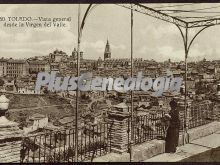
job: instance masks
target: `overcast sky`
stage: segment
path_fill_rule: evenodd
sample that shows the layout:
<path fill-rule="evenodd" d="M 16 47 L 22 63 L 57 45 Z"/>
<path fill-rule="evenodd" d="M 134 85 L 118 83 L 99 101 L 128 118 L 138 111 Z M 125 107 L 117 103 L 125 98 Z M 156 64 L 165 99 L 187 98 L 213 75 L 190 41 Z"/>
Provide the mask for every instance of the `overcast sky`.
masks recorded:
<path fill-rule="evenodd" d="M 77 46 L 77 11 L 78 5 L 70 4 L 31 5 L 6 5 L 0 4 L 0 16 L 13 16 L 54 17 L 71 17 L 71 21 L 66 28 L 35 28 L 7 28 L 2 26 L 2 22 L 0 22 L 0 57 L 26 58 L 36 56 L 47 55 L 56 49 L 62 50 L 69 54 L 72 52 L 73 48 Z M 106 4 L 104 5 L 98 5 L 90 14 L 87 19 L 83 33 L 82 44 L 82 49 L 84 52 L 84 58 L 97 59 L 99 57 L 103 58 L 104 49 L 108 37 L 111 46 L 112 54 L 112 58 L 130 58 L 130 10 L 111 4 Z M 134 12 L 134 57 L 139 57 L 145 59 L 154 59 L 158 61 L 166 60 L 169 58 L 174 61 L 180 60 L 184 60 L 184 50 L 181 36 L 176 26 L 139 13 Z M 220 59 L 220 50 L 219 46 L 220 36 L 220 26 L 216 26 L 205 30 L 195 41 L 189 55 L 191 60 L 206 58 L 209 59 Z M 87 5 L 82 5 L 82 12 L 84 12 Z"/>

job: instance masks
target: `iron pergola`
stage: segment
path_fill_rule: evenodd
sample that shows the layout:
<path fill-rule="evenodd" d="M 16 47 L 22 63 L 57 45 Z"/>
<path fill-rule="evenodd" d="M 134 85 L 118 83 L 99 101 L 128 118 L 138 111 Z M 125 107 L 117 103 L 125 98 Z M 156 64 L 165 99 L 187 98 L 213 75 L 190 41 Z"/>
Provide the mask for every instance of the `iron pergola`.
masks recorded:
<path fill-rule="evenodd" d="M 131 10 L 131 57 L 130 55 L 131 61 L 131 77 L 133 74 L 133 11 L 147 15 L 155 18 L 175 25 L 179 30 L 182 37 L 183 41 L 185 56 L 185 79 L 184 77 L 185 85 L 185 96 L 184 103 L 185 101 L 184 126 L 184 132 L 183 136 L 184 141 L 183 144 L 185 144 L 185 134 L 187 134 L 186 124 L 185 123 L 186 119 L 187 107 L 187 63 L 189 51 L 193 43 L 196 38 L 201 32 L 209 27 L 215 26 L 220 24 L 220 11 L 210 11 L 210 9 L 215 9 L 220 8 L 220 5 L 213 4 L 209 7 L 197 8 L 199 6 L 203 4 L 192 3 L 194 4 L 179 4 L 173 5 L 161 6 L 161 4 L 148 4 L 132 3 L 130 4 L 115 4 L 118 6 Z M 80 45 L 82 37 L 82 34 L 87 17 L 92 10 L 99 4 L 89 4 L 85 12 L 81 22 L 80 15 L 81 14 L 80 7 L 79 3 L 78 12 L 78 39 L 77 50 L 78 54 L 77 59 L 77 76 L 80 76 Z M 78 113 L 78 109 L 79 105 L 78 104 L 79 91 L 77 88 L 76 95 L 76 99 L 75 122 L 76 131 L 75 138 L 75 142 L 76 146 L 75 151 L 75 160 L 77 163 L 78 139 L 77 127 Z M 189 30 L 197 27 L 197 31 L 192 37 L 192 39 L 189 39 Z M 131 121 L 133 117 L 133 93 L 131 90 Z M 132 150 L 133 136 L 131 136 L 130 153 L 130 161 L 132 161 Z M 192 6 L 197 4 L 196 8 L 188 10 L 184 9 L 190 6 Z M 178 10 L 175 8 L 180 8 Z"/>

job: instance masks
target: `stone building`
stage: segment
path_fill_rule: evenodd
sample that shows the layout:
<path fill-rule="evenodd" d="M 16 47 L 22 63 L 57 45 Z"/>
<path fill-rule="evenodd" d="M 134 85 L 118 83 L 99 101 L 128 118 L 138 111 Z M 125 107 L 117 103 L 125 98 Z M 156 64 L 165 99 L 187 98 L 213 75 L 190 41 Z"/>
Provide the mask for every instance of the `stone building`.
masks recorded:
<path fill-rule="evenodd" d="M 49 58 L 50 70 L 53 71 L 58 71 L 60 70 L 61 62 L 63 61 L 67 61 L 68 57 L 68 56 L 65 52 L 61 51 L 60 52 L 57 48 L 54 52 L 49 54 Z"/>
<path fill-rule="evenodd" d="M 9 58 L 11 59 L 6 59 L 2 58 L 1 60 L 0 58 L 0 66 L 1 70 L 0 72 L 0 76 L 7 76 L 16 78 L 17 77 L 21 76 L 25 76 L 29 74 L 29 65 L 26 60 L 21 60 L 15 59 Z"/>
<path fill-rule="evenodd" d="M 78 53 L 75 47 L 72 53 L 72 56 L 71 56 L 75 62 L 77 59 L 77 55 Z M 80 55 L 80 59 L 83 59 L 83 52 L 81 50 Z"/>
<path fill-rule="evenodd" d="M 24 84 L 19 83 L 18 85 L 17 83 L 17 93 L 24 94 L 43 94 L 43 93 L 42 89 L 41 91 L 35 91 L 35 86 L 34 85 L 26 84 L 22 83 Z"/>
<path fill-rule="evenodd" d="M 59 51 L 57 48 L 54 52 L 49 54 L 49 60 L 51 63 L 54 62 L 61 62 L 62 59 L 66 56 L 68 55 L 64 52 L 63 51 Z"/>
<path fill-rule="evenodd" d="M 7 75 L 13 77 L 25 76 L 29 74 L 29 66 L 26 60 L 21 60 L 9 59 L 7 62 Z"/>
<path fill-rule="evenodd" d="M 48 61 L 34 60 L 30 60 L 29 62 L 28 60 L 29 66 L 29 71 L 30 75 L 31 73 L 46 72 L 50 71 L 50 66 Z"/>
<path fill-rule="evenodd" d="M 84 59 L 83 55 L 84 55 L 83 51 L 81 51 L 80 54 L 80 70 L 83 71 L 92 70 L 97 69 L 98 65 L 98 61 L 93 59 Z M 71 56 L 69 58 L 68 63 L 67 61 L 66 66 L 68 66 L 67 70 L 69 68 L 70 68 L 75 70 L 76 72 L 77 68 L 77 55 L 78 53 L 75 47 L 74 49 Z"/>
<path fill-rule="evenodd" d="M 103 66 L 105 69 L 108 68 L 116 68 L 114 67 L 121 68 L 130 68 L 131 66 L 131 59 L 129 58 L 112 58 L 111 53 L 110 45 L 108 39 L 105 47 L 104 56 L 104 61 L 100 61 L 102 60 L 99 58 L 98 63 L 99 66 Z M 133 67 L 134 71 L 138 71 L 148 69 L 149 66 L 155 66 L 156 64 L 157 63 L 153 60 L 144 60 L 141 58 L 133 58 Z"/>
<path fill-rule="evenodd" d="M 4 59 L 3 56 L 0 60 L 0 76 L 4 76 L 7 75 L 7 59 Z"/>

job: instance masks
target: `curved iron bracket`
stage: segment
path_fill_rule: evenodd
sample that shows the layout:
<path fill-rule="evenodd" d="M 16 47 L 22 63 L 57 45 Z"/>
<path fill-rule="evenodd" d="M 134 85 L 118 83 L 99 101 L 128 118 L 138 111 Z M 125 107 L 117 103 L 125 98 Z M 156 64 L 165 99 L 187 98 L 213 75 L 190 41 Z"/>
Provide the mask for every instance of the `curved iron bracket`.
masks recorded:
<path fill-rule="evenodd" d="M 88 6 L 84 15 L 80 26 L 79 36 L 80 40 L 82 36 L 82 32 L 85 24 L 86 19 L 91 11 L 92 11 L 93 8 L 99 5 L 100 4 L 89 4 L 89 6 Z"/>
<path fill-rule="evenodd" d="M 188 46 L 187 50 L 188 52 L 192 44 L 195 39 L 201 32 L 209 27 L 213 26 L 215 25 L 210 25 L 208 26 L 207 26 L 203 28 L 199 31 L 198 31 L 194 37 L 193 37 Z"/>
<path fill-rule="evenodd" d="M 85 24 L 85 21 L 90 10 L 93 4 L 89 4 L 89 5 L 86 10 L 85 15 L 84 13 L 83 19 L 81 23 L 80 29 L 81 33 L 83 29 Z"/>
<path fill-rule="evenodd" d="M 180 25 L 175 24 L 179 30 L 181 34 L 183 40 L 184 46 L 185 49 L 187 45 L 186 44 L 186 39 L 184 34 L 183 33 L 183 32 L 179 26 Z"/>
<path fill-rule="evenodd" d="M 198 31 L 189 43 L 190 44 L 186 44 L 188 43 L 188 30 L 185 35 L 182 30 L 179 26 L 180 25 L 175 24 L 179 30 L 181 34 L 183 41 L 186 55 L 188 55 L 188 53 L 190 49 L 193 42 L 196 38 L 201 32 L 209 27 L 214 26 L 214 25 L 205 26 L 205 27 Z"/>

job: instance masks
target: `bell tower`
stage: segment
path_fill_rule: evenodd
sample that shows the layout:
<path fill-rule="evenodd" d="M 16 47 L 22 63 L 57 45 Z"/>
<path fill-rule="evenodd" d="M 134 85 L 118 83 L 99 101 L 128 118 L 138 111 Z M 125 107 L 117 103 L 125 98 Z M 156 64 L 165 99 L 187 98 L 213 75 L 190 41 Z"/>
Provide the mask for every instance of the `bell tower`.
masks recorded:
<path fill-rule="evenodd" d="M 108 39 L 107 41 L 104 54 L 104 60 L 112 58 L 111 57 L 111 51 Z"/>

